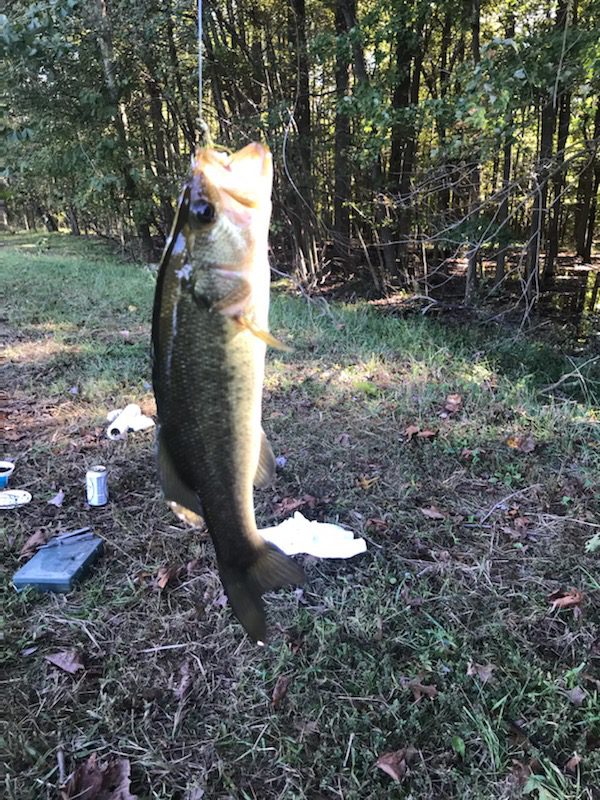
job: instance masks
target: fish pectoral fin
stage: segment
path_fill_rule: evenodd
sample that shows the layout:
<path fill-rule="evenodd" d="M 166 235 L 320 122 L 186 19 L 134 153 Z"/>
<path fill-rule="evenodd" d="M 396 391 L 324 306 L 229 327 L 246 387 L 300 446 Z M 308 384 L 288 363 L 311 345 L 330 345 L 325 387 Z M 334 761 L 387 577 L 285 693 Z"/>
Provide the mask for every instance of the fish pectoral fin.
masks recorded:
<path fill-rule="evenodd" d="M 264 643 L 266 638 L 266 621 L 262 593 L 289 584 L 302 584 L 305 578 L 302 568 L 288 556 L 272 544 L 265 543 L 260 546 L 258 558 L 248 567 L 231 566 L 223 563 L 219 564 L 220 572 L 224 587 L 234 613 L 249 635 L 254 641 Z"/>
<path fill-rule="evenodd" d="M 270 333 L 260 328 L 250 319 L 244 315 L 240 315 L 236 319 L 239 325 L 247 330 L 262 341 L 273 348 L 287 352 L 292 352 L 292 348 L 277 339 Z"/>
<path fill-rule="evenodd" d="M 262 432 L 261 439 L 261 446 L 259 460 L 256 473 L 254 480 L 254 486 L 257 488 L 266 488 L 272 484 L 274 480 L 276 471 L 276 463 L 274 454 L 270 444 L 263 430 Z"/>
<path fill-rule="evenodd" d="M 171 509 L 179 519 L 195 527 L 201 527 L 204 523 L 200 501 L 196 492 L 183 481 L 176 469 L 172 458 L 159 431 L 158 440 L 158 468 L 160 484 L 166 501 Z"/>

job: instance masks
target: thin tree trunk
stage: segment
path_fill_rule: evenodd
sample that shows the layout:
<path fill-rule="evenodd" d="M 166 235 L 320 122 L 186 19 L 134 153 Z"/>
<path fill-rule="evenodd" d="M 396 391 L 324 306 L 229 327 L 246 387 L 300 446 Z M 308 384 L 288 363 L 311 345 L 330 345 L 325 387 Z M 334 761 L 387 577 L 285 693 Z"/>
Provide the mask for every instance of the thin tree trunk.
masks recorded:
<path fill-rule="evenodd" d="M 504 138 L 503 158 L 502 196 L 498 213 L 498 226 L 501 241 L 506 241 L 508 233 L 507 226 L 509 207 L 509 194 L 512 160 L 512 126 L 513 116 L 512 111 L 510 107 L 506 113 L 506 118 Z M 505 273 L 505 262 L 508 245 L 500 246 L 496 261 L 494 285 L 499 286 L 504 279 Z M 515 33 L 515 14 L 510 13 L 507 20 L 506 29 L 506 39 L 513 38 Z"/>
<path fill-rule="evenodd" d="M 470 188 L 469 217 L 472 225 L 479 219 L 479 213 L 481 185 L 481 178 L 479 161 L 480 153 L 476 147 L 473 157 L 476 165 L 470 173 Z M 477 286 L 477 269 L 480 247 L 478 242 L 471 241 L 467 255 L 467 267 L 465 291 L 465 303 L 470 303 Z M 470 0 L 471 6 L 471 14 L 472 58 L 474 64 L 480 64 L 480 0 Z"/>
<path fill-rule="evenodd" d="M 339 256 L 347 256 L 350 236 L 350 218 L 348 204 L 351 193 L 351 184 L 349 158 L 350 134 L 350 120 L 344 108 L 344 104 L 348 95 L 349 81 L 349 65 L 343 49 L 338 42 L 336 53 L 335 75 L 336 87 L 335 140 L 334 189 L 334 228 L 336 236 L 336 251 Z M 336 34 L 339 38 L 347 32 L 347 28 L 343 12 L 341 0 L 336 0 L 335 17 Z"/>
<path fill-rule="evenodd" d="M 551 157 L 556 115 L 552 98 L 545 98 L 541 112 L 541 129 L 539 159 L 536 174 L 533 179 L 532 190 L 534 199 L 528 247 L 526 278 L 526 299 L 529 307 L 536 298 L 539 270 L 540 256 L 542 249 L 544 234 L 544 220 L 547 204 L 549 163 Z"/>
<path fill-rule="evenodd" d="M 598 170 L 597 155 L 600 137 L 600 102 L 598 102 L 596 108 L 592 141 L 587 140 L 588 161 L 580 174 L 577 195 L 577 202 L 575 214 L 575 242 L 577 255 L 586 261 L 590 260 L 593 231 L 595 222 L 596 206 L 595 196 L 598 190 Z"/>
<path fill-rule="evenodd" d="M 76 236 L 80 236 L 81 234 L 80 228 L 75 208 L 72 204 L 69 204 L 67 208 L 67 217 L 69 221 L 69 225 L 71 230 L 71 235 Z"/>

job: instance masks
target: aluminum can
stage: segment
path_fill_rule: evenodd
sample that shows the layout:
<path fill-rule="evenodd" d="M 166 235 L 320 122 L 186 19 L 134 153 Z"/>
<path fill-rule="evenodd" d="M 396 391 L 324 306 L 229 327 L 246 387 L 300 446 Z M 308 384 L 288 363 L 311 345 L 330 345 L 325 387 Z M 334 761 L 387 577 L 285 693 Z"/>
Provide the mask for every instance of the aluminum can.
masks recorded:
<path fill-rule="evenodd" d="M 94 465 L 86 473 L 86 491 L 88 504 L 92 506 L 102 506 L 107 504 L 108 500 L 108 488 L 107 481 L 108 475 L 107 468 L 102 465 Z"/>

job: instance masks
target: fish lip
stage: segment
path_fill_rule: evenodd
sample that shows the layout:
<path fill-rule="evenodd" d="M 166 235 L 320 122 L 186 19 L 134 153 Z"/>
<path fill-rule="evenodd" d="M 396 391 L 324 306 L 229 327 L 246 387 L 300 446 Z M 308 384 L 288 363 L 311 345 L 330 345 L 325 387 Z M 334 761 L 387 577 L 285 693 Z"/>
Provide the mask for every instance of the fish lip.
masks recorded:
<path fill-rule="evenodd" d="M 268 205 L 270 201 L 272 178 L 272 162 L 270 150 L 264 145 L 254 142 L 234 153 L 230 154 L 211 148 L 198 148 L 195 154 L 192 170 L 191 182 L 196 188 L 198 200 L 208 200 L 218 207 L 217 198 L 224 200 L 226 205 L 232 201 L 246 211 L 256 209 L 263 205 Z M 245 192 L 238 184 L 248 184 L 249 191 Z"/>

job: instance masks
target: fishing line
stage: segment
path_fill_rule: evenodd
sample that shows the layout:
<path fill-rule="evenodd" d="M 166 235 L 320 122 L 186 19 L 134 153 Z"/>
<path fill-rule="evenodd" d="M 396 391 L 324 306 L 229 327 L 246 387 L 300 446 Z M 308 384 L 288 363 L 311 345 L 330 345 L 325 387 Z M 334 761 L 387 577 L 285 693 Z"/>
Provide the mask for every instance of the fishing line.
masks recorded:
<path fill-rule="evenodd" d="M 208 147 L 212 146 L 212 143 L 208 126 L 203 117 L 203 35 L 202 12 L 203 11 L 202 0 L 197 0 L 197 27 L 198 49 L 198 137 L 200 146 L 204 145 Z"/>

